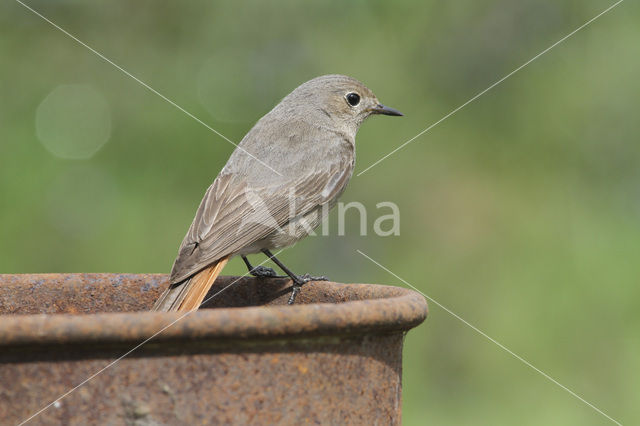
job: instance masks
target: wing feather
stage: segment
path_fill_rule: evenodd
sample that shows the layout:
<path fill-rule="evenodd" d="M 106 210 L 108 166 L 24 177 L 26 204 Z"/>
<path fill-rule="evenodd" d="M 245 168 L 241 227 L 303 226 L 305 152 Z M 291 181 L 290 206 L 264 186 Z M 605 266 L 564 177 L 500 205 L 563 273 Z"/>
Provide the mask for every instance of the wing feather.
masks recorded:
<path fill-rule="evenodd" d="M 236 173 L 221 173 L 207 190 L 189 230 L 182 243 L 171 273 L 171 282 L 175 283 L 185 279 L 223 257 L 235 254 L 242 249 L 266 237 L 284 226 L 290 221 L 336 199 L 342 192 L 352 174 L 353 166 L 353 158 L 340 158 L 332 163 L 328 162 L 321 168 L 314 172 L 258 186 L 248 184 L 246 178 Z"/>

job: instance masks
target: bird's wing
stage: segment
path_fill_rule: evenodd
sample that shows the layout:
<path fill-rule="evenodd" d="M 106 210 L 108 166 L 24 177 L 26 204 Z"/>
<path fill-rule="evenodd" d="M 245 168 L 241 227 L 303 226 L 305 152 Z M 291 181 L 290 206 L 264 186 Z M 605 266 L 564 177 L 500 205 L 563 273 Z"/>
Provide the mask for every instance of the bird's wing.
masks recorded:
<path fill-rule="evenodd" d="M 350 178 L 353 165 L 351 159 L 344 158 L 328 165 L 321 171 L 293 177 L 262 186 L 248 185 L 246 179 L 237 174 L 220 174 L 208 189 L 199 207 L 193 222 L 181 245 L 171 273 L 170 281 L 176 284 L 223 257 L 232 254 L 280 229 L 292 219 L 307 213 L 339 196 Z"/>

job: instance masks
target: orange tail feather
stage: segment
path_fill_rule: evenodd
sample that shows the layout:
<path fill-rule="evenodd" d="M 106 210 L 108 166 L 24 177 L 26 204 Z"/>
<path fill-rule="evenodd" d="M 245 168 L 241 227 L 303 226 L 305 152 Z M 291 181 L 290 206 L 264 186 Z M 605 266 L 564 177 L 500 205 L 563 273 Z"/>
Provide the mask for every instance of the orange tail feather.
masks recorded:
<path fill-rule="evenodd" d="M 228 261 L 228 257 L 220 260 L 216 263 L 197 273 L 181 283 L 173 284 L 158 298 L 152 310 L 157 311 L 193 311 L 198 309 L 218 276 Z"/>

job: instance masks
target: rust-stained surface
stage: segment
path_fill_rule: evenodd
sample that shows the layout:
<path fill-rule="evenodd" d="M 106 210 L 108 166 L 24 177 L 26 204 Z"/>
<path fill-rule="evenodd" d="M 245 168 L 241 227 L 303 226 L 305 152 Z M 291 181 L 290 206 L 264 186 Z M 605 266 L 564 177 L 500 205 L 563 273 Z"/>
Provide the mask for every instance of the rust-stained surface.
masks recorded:
<path fill-rule="evenodd" d="M 0 275 L 0 424 L 18 424 L 143 342 L 148 341 L 34 418 L 29 424 L 119 424 L 142 425 L 173 424 L 399 424 L 400 417 L 402 341 L 405 332 L 423 321 L 427 312 L 424 298 L 411 290 L 388 286 L 318 282 L 306 284 L 293 307 L 285 305 L 291 285 L 290 280 L 225 277 L 218 278 L 208 297 L 215 295 L 205 308 L 191 314 L 146 312 L 167 284 L 166 275 L 104 274 L 40 274 L 32 275 Z"/>

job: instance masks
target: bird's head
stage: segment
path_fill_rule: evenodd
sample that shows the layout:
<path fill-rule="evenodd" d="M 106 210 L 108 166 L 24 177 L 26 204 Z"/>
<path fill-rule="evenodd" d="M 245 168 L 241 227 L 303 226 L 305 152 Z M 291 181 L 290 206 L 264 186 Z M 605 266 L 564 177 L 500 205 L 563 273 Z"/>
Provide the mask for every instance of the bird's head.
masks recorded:
<path fill-rule="evenodd" d="M 372 114 L 380 114 L 394 116 L 403 116 L 399 111 L 381 104 L 373 92 L 358 80 L 344 75 L 326 75 L 309 80 L 298 87 L 282 101 L 281 105 L 292 114 L 300 116 L 304 119 L 312 119 L 317 122 L 326 122 L 353 132 L 354 134 L 365 119 Z"/>

